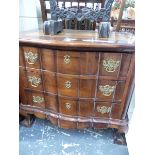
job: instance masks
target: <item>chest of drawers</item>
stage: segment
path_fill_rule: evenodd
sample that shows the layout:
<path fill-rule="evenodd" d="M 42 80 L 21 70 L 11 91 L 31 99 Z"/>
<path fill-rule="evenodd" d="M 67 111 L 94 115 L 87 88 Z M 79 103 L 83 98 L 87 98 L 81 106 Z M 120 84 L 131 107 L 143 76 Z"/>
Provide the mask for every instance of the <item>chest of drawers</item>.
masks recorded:
<path fill-rule="evenodd" d="M 112 33 L 110 38 L 106 39 L 101 39 L 97 38 L 97 33 L 89 31 L 66 31 L 56 36 L 45 36 L 40 32 L 29 32 L 20 35 L 19 59 L 20 87 L 19 91 L 20 93 L 20 114 L 27 116 L 33 115 L 37 117 L 45 119 L 45 118 L 49 119 L 52 123 L 62 128 L 76 128 L 80 129 L 85 128 L 112 128 L 117 129 L 117 133 L 125 133 L 128 128 L 128 122 L 127 111 L 129 106 L 130 100 L 134 85 L 134 36 L 128 34 Z M 117 142 L 118 140 L 118 136 L 114 137 Z M 121 137 L 118 141 L 122 141 Z"/>

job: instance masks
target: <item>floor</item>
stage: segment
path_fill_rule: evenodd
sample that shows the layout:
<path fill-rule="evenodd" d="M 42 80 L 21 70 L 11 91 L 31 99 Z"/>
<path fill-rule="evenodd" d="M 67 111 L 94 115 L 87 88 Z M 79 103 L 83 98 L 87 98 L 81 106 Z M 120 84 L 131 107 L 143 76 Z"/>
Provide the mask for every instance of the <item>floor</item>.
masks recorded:
<path fill-rule="evenodd" d="M 57 127 L 52 125 L 49 121 L 46 120 L 36 119 L 33 125 L 29 128 L 20 125 L 19 127 L 20 139 L 20 146 L 19 155 L 129 155 L 128 152 L 127 146 L 117 145 L 118 144 L 113 144 L 112 133 L 112 129 L 100 130 L 87 129 L 81 130 L 69 130 L 61 129 Z"/>

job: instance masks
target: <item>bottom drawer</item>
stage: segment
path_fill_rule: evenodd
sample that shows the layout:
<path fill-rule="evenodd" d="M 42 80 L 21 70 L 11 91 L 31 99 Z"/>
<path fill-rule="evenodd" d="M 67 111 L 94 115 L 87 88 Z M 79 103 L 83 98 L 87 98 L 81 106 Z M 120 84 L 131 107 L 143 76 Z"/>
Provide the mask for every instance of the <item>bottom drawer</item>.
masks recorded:
<path fill-rule="evenodd" d="M 122 105 L 123 104 L 119 103 L 101 102 L 97 101 L 95 103 L 93 99 L 76 99 L 65 97 L 58 97 L 58 100 L 56 95 L 53 95 L 45 93 L 33 91 L 25 91 L 27 101 L 27 105 L 29 105 L 44 109 L 47 109 L 63 115 L 74 116 L 84 117 L 88 118 L 89 117 L 93 118 L 94 117 L 103 118 L 110 119 L 108 118 L 115 119 L 121 119 L 122 111 Z"/>
<path fill-rule="evenodd" d="M 121 103 L 116 103 L 100 102 L 96 102 L 95 107 L 95 117 L 109 118 L 114 119 L 120 119 L 121 117 L 122 112 Z"/>
<path fill-rule="evenodd" d="M 59 113 L 62 114 L 72 116 L 90 117 L 94 116 L 93 115 L 94 102 L 93 99 L 76 99 L 64 97 L 59 97 Z"/>
<path fill-rule="evenodd" d="M 27 105 L 36 106 L 36 107 L 45 108 L 45 101 L 44 94 L 39 92 L 40 93 L 37 92 L 25 91 L 27 101 Z"/>
<path fill-rule="evenodd" d="M 32 91 L 25 91 L 27 101 L 27 105 L 29 105 L 45 109 L 51 110 L 55 112 L 58 112 L 58 110 L 57 97 L 58 96 L 45 93 Z"/>

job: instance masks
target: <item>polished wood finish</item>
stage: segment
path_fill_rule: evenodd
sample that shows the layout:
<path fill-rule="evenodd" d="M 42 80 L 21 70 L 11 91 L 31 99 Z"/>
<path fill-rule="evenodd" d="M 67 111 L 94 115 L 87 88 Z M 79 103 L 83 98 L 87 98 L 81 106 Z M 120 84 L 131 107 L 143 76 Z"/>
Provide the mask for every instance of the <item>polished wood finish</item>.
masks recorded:
<path fill-rule="evenodd" d="M 61 52 L 57 52 L 57 70 L 59 73 L 68 74 L 74 74 L 78 75 L 80 72 L 79 67 L 80 63 L 79 59 L 80 57 L 80 53 L 78 52 L 72 52 L 64 51 L 66 52 L 61 51 L 63 52 L 59 51 Z M 66 63 L 68 62 L 65 63 L 65 57 L 66 57 L 69 56 L 69 58 L 68 58 L 70 62 Z"/>
<path fill-rule="evenodd" d="M 97 37 L 96 33 L 89 31 L 67 31 L 62 34 L 55 36 L 44 36 L 41 31 L 35 32 L 29 32 L 20 35 L 19 62 L 19 70 L 20 75 L 19 79 L 20 83 L 20 101 L 21 99 L 20 108 L 21 114 L 26 116 L 30 114 L 43 119 L 47 118 L 52 123 L 63 128 L 77 128 L 79 129 L 92 127 L 95 128 L 113 128 L 117 129 L 119 133 L 127 132 L 128 128 L 128 124 L 127 111 L 134 84 L 134 36 L 130 34 L 116 33 L 112 33 L 110 38 L 106 39 L 101 39 Z M 24 52 L 30 53 L 29 58 Z"/>
<path fill-rule="evenodd" d="M 135 42 L 134 35 L 127 33 L 111 32 L 109 38 L 98 38 L 98 32 L 94 31 L 90 31 L 70 30 L 63 30 L 63 32 L 57 35 L 44 35 L 42 31 L 35 30 L 33 31 L 28 32 L 24 33 L 21 33 L 19 37 L 20 41 L 20 45 L 23 46 L 25 45 L 29 47 L 36 47 L 48 49 L 66 51 L 64 50 L 70 51 L 72 50 L 84 52 L 91 52 L 89 51 L 98 52 L 110 52 L 121 53 L 119 52 L 128 53 L 134 53 L 135 48 L 134 45 Z"/>

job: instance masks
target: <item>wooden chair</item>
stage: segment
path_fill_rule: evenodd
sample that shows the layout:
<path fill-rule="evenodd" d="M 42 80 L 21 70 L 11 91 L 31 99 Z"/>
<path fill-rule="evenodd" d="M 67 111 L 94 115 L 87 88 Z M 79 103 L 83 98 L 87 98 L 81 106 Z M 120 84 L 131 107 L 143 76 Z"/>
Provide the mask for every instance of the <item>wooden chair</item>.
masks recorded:
<path fill-rule="evenodd" d="M 114 28 L 116 31 L 130 32 L 134 34 L 135 32 L 135 20 L 131 20 L 131 19 L 124 20 L 124 18 L 122 21 L 123 11 L 125 7 L 126 0 L 122 0 L 122 1 L 119 13 L 118 20 L 114 20 L 112 17 L 111 22 L 111 24 Z"/>
<path fill-rule="evenodd" d="M 63 21 L 63 28 L 68 29 L 74 29 L 91 30 L 95 30 L 96 26 L 96 22 L 91 22 L 91 21 L 86 19 L 80 22 L 75 19 L 71 19 L 73 20 L 69 20 Z M 122 12 L 120 9 L 119 18 L 118 20 L 114 20 L 113 18 L 110 20 L 111 24 L 117 32 L 118 31 L 126 31 L 134 33 L 135 31 L 135 20 L 122 20 Z M 76 2 L 78 7 L 83 7 L 79 5 L 81 4 L 79 3 L 84 3 L 85 6 L 87 6 L 87 4 L 92 3 L 92 7 L 95 7 L 95 3 L 96 4 L 98 3 L 101 8 L 103 8 L 106 0 L 56 0 L 57 2 L 57 4 L 62 3 L 70 3 L 70 6 L 73 7 L 73 3 Z M 41 9 L 42 17 L 43 22 L 49 20 L 51 17 L 51 12 L 50 8 L 47 8 L 47 4 L 48 4 L 50 0 L 40 0 Z M 124 5 L 121 5 L 122 10 L 124 9 Z M 97 21 L 100 22 L 100 21 L 101 20 Z M 112 4 L 112 1 L 111 2 Z"/>
<path fill-rule="evenodd" d="M 72 29 L 89 30 L 95 30 L 96 26 L 96 21 L 90 21 L 89 19 L 85 19 L 81 21 L 78 21 L 75 17 L 74 19 L 66 20 L 63 21 L 63 28 L 68 29 Z M 75 7 L 76 9 L 76 7 L 81 9 L 82 7 L 87 6 L 90 4 L 91 4 L 92 8 L 95 8 L 97 3 L 100 8 L 103 8 L 106 0 L 55 0 L 57 1 L 57 5 L 59 5 L 59 3 L 64 3 L 64 7 L 66 3 L 70 3 L 70 7 Z M 43 22 L 48 20 L 52 17 L 50 17 L 51 12 L 50 8 L 47 8 L 47 4 L 48 4 L 50 0 L 40 0 L 41 9 L 42 17 Z M 76 2 L 77 5 L 76 6 L 72 5 Z M 112 0 L 108 0 L 111 1 L 112 4 L 113 0 Z M 81 7 L 81 4 L 85 4 L 83 5 Z M 100 21 L 101 20 L 97 21 L 100 22 Z"/>
<path fill-rule="evenodd" d="M 134 34 L 135 32 L 135 20 L 129 19 L 124 20 L 126 19 L 122 19 L 120 25 L 118 29 L 119 32 L 130 32 Z M 112 28 L 113 26 L 115 30 L 117 26 L 117 24 L 118 21 L 117 20 L 112 18 L 111 21 Z"/>

